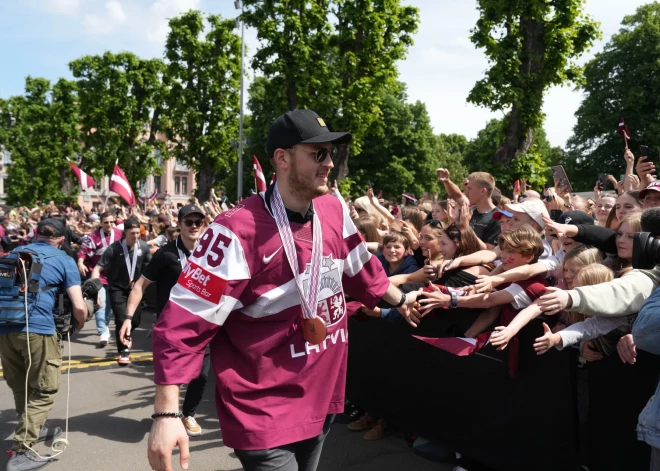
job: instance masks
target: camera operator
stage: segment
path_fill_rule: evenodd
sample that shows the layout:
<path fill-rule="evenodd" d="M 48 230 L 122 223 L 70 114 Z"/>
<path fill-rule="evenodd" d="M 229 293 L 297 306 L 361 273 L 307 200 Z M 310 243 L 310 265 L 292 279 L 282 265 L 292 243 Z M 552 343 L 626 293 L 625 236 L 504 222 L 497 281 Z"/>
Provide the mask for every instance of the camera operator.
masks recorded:
<path fill-rule="evenodd" d="M 39 457 L 30 449 L 36 442 L 54 438 L 61 433 L 61 429 L 44 426 L 60 386 L 60 368 L 62 361 L 61 336 L 56 332 L 54 314 L 59 289 L 64 288 L 71 301 L 73 313 L 80 329 L 84 324 L 89 312 L 81 292 L 81 281 L 75 262 L 60 249 L 64 241 L 66 228 L 60 220 L 46 219 L 38 223 L 36 241 L 23 249 L 37 253 L 43 262 L 39 284 L 40 293 L 30 308 L 28 315 L 28 325 L 0 326 L 0 357 L 6 382 L 13 392 L 16 410 L 19 415 L 18 423 L 15 429 L 11 454 L 6 471 L 16 471 L 36 469 L 48 464 L 48 459 Z M 27 401 L 25 388 L 27 375 L 28 382 Z M 31 359 L 31 367 L 27 368 Z"/>

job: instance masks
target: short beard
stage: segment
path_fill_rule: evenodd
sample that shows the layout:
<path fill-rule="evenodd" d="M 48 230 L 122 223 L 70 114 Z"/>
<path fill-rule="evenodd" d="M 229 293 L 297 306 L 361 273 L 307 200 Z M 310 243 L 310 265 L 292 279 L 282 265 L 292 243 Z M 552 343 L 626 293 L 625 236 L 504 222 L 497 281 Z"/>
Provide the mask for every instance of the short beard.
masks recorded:
<path fill-rule="evenodd" d="M 306 184 L 300 176 L 298 170 L 294 157 L 291 161 L 291 166 L 287 181 L 292 192 L 293 193 L 300 198 L 306 200 L 310 200 L 325 195 L 329 193 L 329 189 L 326 184 L 320 187 L 315 187 L 312 185 Z"/>

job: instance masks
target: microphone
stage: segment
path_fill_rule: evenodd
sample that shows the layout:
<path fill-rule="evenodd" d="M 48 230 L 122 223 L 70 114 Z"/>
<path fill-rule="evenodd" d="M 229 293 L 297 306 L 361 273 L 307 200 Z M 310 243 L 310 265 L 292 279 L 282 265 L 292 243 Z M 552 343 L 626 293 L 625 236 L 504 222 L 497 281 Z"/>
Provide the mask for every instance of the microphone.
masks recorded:
<path fill-rule="evenodd" d="M 651 233 L 654 237 L 660 236 L 660 207 L 653 207 L 645 210 L 641 217 L 641 223 L 642 231 Z"/>

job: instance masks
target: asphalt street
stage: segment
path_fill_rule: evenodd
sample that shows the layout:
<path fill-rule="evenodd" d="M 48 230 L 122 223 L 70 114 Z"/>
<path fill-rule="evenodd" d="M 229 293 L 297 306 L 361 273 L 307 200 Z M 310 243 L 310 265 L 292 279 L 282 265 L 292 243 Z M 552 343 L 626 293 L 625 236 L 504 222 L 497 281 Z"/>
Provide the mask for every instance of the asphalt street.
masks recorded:
<path fill-rule="evenodd" d="M 154 390 L 148 331 L 154 319 L 148 314 L 143 321 L 142 326 L 134 335 L 133 355 L 141 360 L 125 368 L 116 367 L 114 340 L 104 349 L 97 348 L 98 337 L 92 321 L 72 340 L 72 364 L 68 438 L 70 445 L 65 453 L 43 470 L 62 471 L 150 470 L 145 454 L 151 420 Z M 335 423 L 327 438 L 318 471 L 393 471 L 404 470 L 427 471 L 451 471 L 452 465 L 435 463 L 416 456 L 406 444 L 401 434 L 395 434 L 383 440 L 370 442 L 364 440 L 361 433 L 349 432 L 344 424 Z M 242 469 L 231 448 L 223 446 L 222 435 L 215 411 L 213 395 L 214 383 L 210 383 L 196 417 L 203 430 L 203 435 L 190 439 L 191 470 L 210 471 L 230 471 Z M 9 449 L 17 417 L 11 392 L 4 382 L 0 380 L 0 437 L 5 450 Z M 51 424 L 65 428 L 67 374 L 63 372 L 61 389 L 49 420 Z M 39 444 L 37 449 L 40 453 L 51 454 L 49 444 Z M 4 470 L 8 457 L 4 453 L 0 455 L 0 470 Z M 173 469 L 180 469 L 177 462 Z"/>

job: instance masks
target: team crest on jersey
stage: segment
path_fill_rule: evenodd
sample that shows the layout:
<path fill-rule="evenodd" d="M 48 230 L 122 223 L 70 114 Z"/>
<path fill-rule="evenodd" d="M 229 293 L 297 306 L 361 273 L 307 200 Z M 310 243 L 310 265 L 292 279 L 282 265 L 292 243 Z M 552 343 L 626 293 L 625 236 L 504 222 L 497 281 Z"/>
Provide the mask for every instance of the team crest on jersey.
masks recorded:
<path fill-rule="evenodd" d="M 328 327 L 336 324 L 343 319 L 346 311 L 345 301 L 341 281 L 341 274 L 339 268 L 339 263 L 329 255 L 322 258 L 317 309 L 317 316 L 321 317 L 325 322 Z M 308 263 L 303 274 L 303 286 L 306 296 L 308 292 L 309 278 L 312 266 Z"/>

